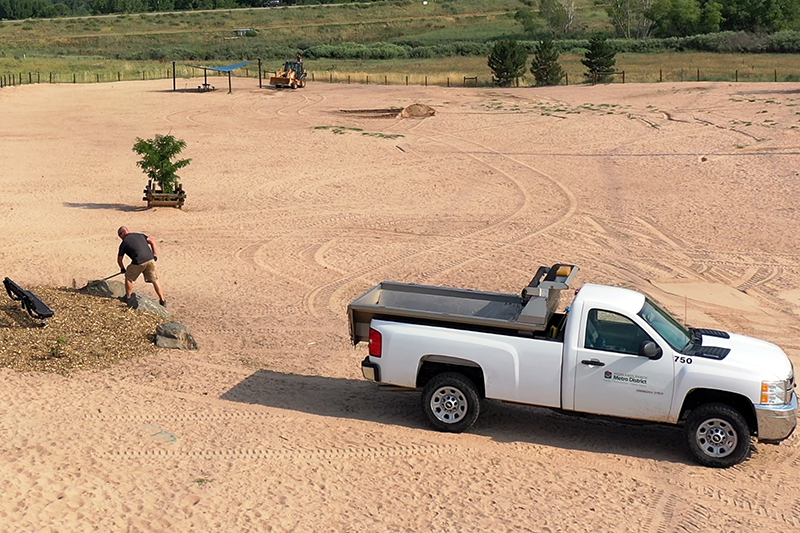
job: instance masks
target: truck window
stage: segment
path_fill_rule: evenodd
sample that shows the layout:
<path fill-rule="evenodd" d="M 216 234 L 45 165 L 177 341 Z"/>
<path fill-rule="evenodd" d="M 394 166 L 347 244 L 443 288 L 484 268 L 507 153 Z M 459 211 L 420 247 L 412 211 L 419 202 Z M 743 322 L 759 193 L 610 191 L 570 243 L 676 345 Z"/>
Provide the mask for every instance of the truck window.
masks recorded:
<path fill-rule="evenodd" d="M 604 351 L 634 355 L 638 355 L 642 342 L 651 341 L 651 337 L 640 327 L 630 319 L 618 313 L 599 309 L 591 309 L 587 316 L 587 323 L 584 347 Z"/>
<path fill-rule="evenodd" d="M 646 298 L 642 310 L 637 314 L 658 332 L 669 345 L 675 350 L 681 352 L 691 343 L 692 337 L 688 331 L 674 318 L 668 313 L 648 298 Z"/>

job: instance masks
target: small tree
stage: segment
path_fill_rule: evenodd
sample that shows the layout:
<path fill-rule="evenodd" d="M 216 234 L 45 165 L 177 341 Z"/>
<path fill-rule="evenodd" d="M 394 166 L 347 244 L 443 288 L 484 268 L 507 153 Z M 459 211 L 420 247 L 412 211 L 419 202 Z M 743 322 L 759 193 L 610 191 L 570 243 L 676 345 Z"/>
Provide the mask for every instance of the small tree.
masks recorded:
<path fill-rule="evenodd" d="M 546 86 L 559 84 L 561 79 L 564 75 L 563 69 L 558 63 L 559 54 L 551 38 L 546 38 L 535 46 L 534 55 L 530 69 L 536 81 L 536 86 Z"/>
<path fill-rule="evenodd" d="M 494 74 L 493 81 L 496 85 L 507 87 L 510 86 L 523 75 L 527 61 L 527 52 L 523 46 L 515 40 L 511 39 L 507 39 L 496 42 L 488 58 L 488 65 Z"/>
<path fill-rule="evenodd" d="M 150 179 L 158 184 L 164 193 L 173 193 L 179 184 L 179 177 L 176 172 L 190 163 L 191 159 L 173 160 L 186 146 L 186 142 L 178 139 L 171 135 L 157 135 L 152 139 L 143 140 L 137 137 L 132 150 L 143 157 L 136 163 Z"/>
<path fill-rule="evenodd" d="M 595 36 L 589 40 L 589 48 L 585 55 L 585 59 L 580 61 L 589 71 L 584 74 L 591 82 L 605 83 L 611 81 L 612 76 L 609 72 L 613 72 L 616 61 L 615 58 L 616 52 L 608 43 L 605 37 Z"/>

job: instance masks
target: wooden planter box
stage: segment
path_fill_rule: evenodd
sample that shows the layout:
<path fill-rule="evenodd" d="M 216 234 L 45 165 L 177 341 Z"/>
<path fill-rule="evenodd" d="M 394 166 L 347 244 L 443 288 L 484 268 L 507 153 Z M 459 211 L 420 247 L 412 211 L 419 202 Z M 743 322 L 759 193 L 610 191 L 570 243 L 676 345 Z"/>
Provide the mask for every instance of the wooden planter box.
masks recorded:
<path fill-rule="evenodd" d="M 143 200 L 147 202 L 147 207 L 176 207 L 181 209 L 185 201 L 186 195 L 185 191 L 179 186 L 175 192 L 171 193 L 165 193 L 161 190 L 155 189 L 154 185 L 151 182 L 144 190 L 144 195 Z"/>

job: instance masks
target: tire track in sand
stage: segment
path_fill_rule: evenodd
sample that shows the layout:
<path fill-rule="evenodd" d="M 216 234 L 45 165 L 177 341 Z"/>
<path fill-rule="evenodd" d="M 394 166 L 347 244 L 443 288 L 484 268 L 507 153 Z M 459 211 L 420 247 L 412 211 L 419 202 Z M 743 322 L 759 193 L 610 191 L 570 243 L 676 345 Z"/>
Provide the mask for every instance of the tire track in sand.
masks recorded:
<path fill-rule="evenodd" d="M 502 175 L 513 184 L 522 197 L 522 204 L 507 215 L 483 228 L 468 232 L 459 238 L 472 237 L 487 233 L 516 218 L 530 206 L 533 195 L 522 185 L 521 181 L 499 167 L 486 161 L 464 148 L 459 147 L 456 142 L 466 143 L 483 148 L 501 159 L 510 161 L 529 170 L 539 178 L 543 178 L 560 189 L 567 199 L 567 208 L 560 213 L 556 220 L 534 229 L 522 231 L 500 244 L 499 248 L 533 237 L 561 224 L 572 216 L 577 209 L 577 200 L 570 190 L 550 176 L 510 156 L 505 155 L 487 146 L 452 135 L 444 134 L 454 138 L 455 142 L 445 141 L 435 136 L 421 136 L 451 147 L 457 152 L 470 158 Z M 381 262 L 338 280 L 319 286 L 304 296 L 304 305 L 313 316 L 320 317 L 319 307 L 327 308 L 334 292 L 351 282 L 396 261 L 396 259 Z M 459 260 L 455 260 L 439 270 L 444 272 L 486 256 L 488 252 Z M 426 249 L 406 254 L 400 258 L 405 259 L 451 246 L 447 244 L 427 247 Z M 320 299 L 327 303 L 323 306 L 316 302 Z M 422 124 L 416 124 L 413 129 L 417 128 Z"/>

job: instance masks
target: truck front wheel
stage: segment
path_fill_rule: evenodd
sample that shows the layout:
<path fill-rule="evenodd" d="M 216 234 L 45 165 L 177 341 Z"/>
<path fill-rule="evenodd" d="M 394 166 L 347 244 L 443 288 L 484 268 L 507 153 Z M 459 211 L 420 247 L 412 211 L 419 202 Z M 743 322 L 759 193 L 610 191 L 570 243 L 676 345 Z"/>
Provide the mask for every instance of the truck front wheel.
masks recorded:
<path fill-rule="evenodd" d="M 698 462 L 705 466 L 720 468 L 726 468 L 741 463 L 747 457 L 750 447 L 750 434 L 749 427 L 745 419 L 738 411 L 727 405 L 719 403 L 710 403 L 698 407 L 691 412 L 685 424 L 685 429 L 689 447 Z"/>
<path fill-rule="evenodd" d="M 424 388 L 422 395 L 422 409 L 433 426 L 440 431 L 459 433 L 469 429 L 476 421 L 480 412 L 480 397 L 477 389 L 473 382 L 462 374 L 450 372 L 437 375 L 428 382 Z"/>

